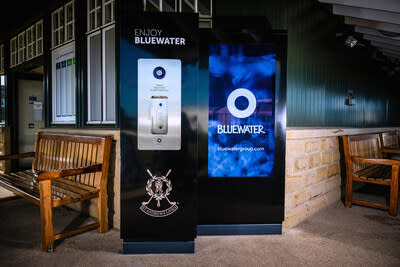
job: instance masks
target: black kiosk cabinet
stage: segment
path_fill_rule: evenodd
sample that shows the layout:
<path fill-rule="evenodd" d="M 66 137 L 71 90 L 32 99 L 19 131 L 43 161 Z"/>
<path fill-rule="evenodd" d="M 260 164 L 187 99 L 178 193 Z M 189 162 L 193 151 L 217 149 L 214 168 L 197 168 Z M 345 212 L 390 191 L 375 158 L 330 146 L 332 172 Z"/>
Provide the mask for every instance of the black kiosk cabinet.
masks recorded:
<path fill-rule="evenodd" d="M 121 232 L 124 253 L 193 253 L 197 219 L 195 202 L 196 198 L 195 187 L 197 148 L 197 105 L 198 53 L 198 16 L 194 14 L 160 13 L 129 14 L 129 12 L 123 12 L 120 28 L 120 93 L 121 163 Z"/>
<path fill-rule="evenodd" d="M 286 111 L 286 33 L 271 33 L 264 18 L 214 18 L 214 29 L 198 30 L 198 15 L 181 13 L 144 13 L 132 15 L 123 11 L 120 23 L 120 80 L 121 176 L 121 235 L 124 253 L 193 253 L 195 235 L 252 234 L 280 234 L 284 212 L 284 190 Z"/>
<path fill-rule="evenodd" d="M 266 17 L 214 17 L 212 29 L 200 31 L 199 93 L 199 125 L 198 129 L 199 137 L 198 202 L 198 235 L 253 234 L 281 234 L 284 215 L 284 193 L 286 126 L 286 70 L 287 36 L 286 31 L 272 31 Z"/>

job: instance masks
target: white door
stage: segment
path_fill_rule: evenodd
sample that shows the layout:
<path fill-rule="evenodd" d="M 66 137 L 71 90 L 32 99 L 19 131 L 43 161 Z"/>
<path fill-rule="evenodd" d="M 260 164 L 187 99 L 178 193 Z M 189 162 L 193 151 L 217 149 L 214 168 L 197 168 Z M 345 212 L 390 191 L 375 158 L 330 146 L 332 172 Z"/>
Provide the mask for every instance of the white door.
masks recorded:
<path fill-rule="evenodd" d="M 34 80 L 18 80 L 17 83 L 18 125 L 17 131 L 18 135 L 18 153 L 28 152 L 32 152 L 34 149 L 35 135 L 38 129 L 44 127 L 43 99 L 43 82 Z M 30 168 L 33 160 L 31 159 L 24 159 L 19 161 L 19 168 Z"/>

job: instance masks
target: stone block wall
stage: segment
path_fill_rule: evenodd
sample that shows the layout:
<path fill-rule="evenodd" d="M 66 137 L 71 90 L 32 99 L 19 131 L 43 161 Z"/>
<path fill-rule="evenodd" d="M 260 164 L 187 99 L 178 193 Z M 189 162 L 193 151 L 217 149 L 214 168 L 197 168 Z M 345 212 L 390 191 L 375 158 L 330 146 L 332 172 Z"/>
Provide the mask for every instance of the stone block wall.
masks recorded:
<path fill-rule="evenodd" d="M 341 171 L 339 140 L 340 136 L 375 133 L 399 130 L 398 128 L 326 128 L 322 129 L 314 128 L 300 128 L 292 127 L 287 129 L 286 144 L 286 165 L 285 188 L 285 217 L 283 227 L 293 227 L 318 211 L 341 198 L 341 191 L 342 181 L 345 181 L 345 177 L 340 177 L 345 170 Z"/>
<path fill-rule="evenodd" d="M 0 155 L 6 155 L 11 153 L 11 149 L 10 134 L 10 128 L 8 127 L 0 127 Z M 9 170 L 11 166 L 11 162 L 9 161 L 0 161 L 0 171 L 5 171 Z"/>
<path fill-rule="evenodd" d="M 340 155 L 338 141 L 338 137 L 328 137 L 324 138 L 288 139 L 286 145 L 286 167 L 285 190 L 285 217 L 284 226 L 289 227 L 294 226 L 327 205 L 340 199 L 340 187 L 341 183 L 340 168 Z"/>

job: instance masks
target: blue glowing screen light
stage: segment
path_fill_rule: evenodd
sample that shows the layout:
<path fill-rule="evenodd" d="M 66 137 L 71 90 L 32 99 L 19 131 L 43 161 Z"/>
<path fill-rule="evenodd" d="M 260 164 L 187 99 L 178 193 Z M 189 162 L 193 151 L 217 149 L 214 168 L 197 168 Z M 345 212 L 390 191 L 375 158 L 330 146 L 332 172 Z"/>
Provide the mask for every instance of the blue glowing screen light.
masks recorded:
<path fill-rule="evenodd" d="M 243 45 L 209 44 L 209 81 L 210 85 L 209 102 L 208 147 L 208 177 L 272 177 L 274 169 L 274 113 L 275 91 L 276 54 L 274 47 L 266 45 Z"/>

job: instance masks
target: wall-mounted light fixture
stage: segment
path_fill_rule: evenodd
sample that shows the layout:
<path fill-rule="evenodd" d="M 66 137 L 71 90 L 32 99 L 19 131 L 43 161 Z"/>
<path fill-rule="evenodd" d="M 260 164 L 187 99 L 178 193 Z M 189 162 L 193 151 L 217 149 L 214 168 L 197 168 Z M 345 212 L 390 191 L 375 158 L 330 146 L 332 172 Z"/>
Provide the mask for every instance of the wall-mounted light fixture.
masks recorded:
<path fill-rule="evenodd" d="M 345 102 L 345 104 L 351 106 L 356 104 L 356 100 L 354 98 L 353 90 L 348 90 L 348 97 Z"/>

